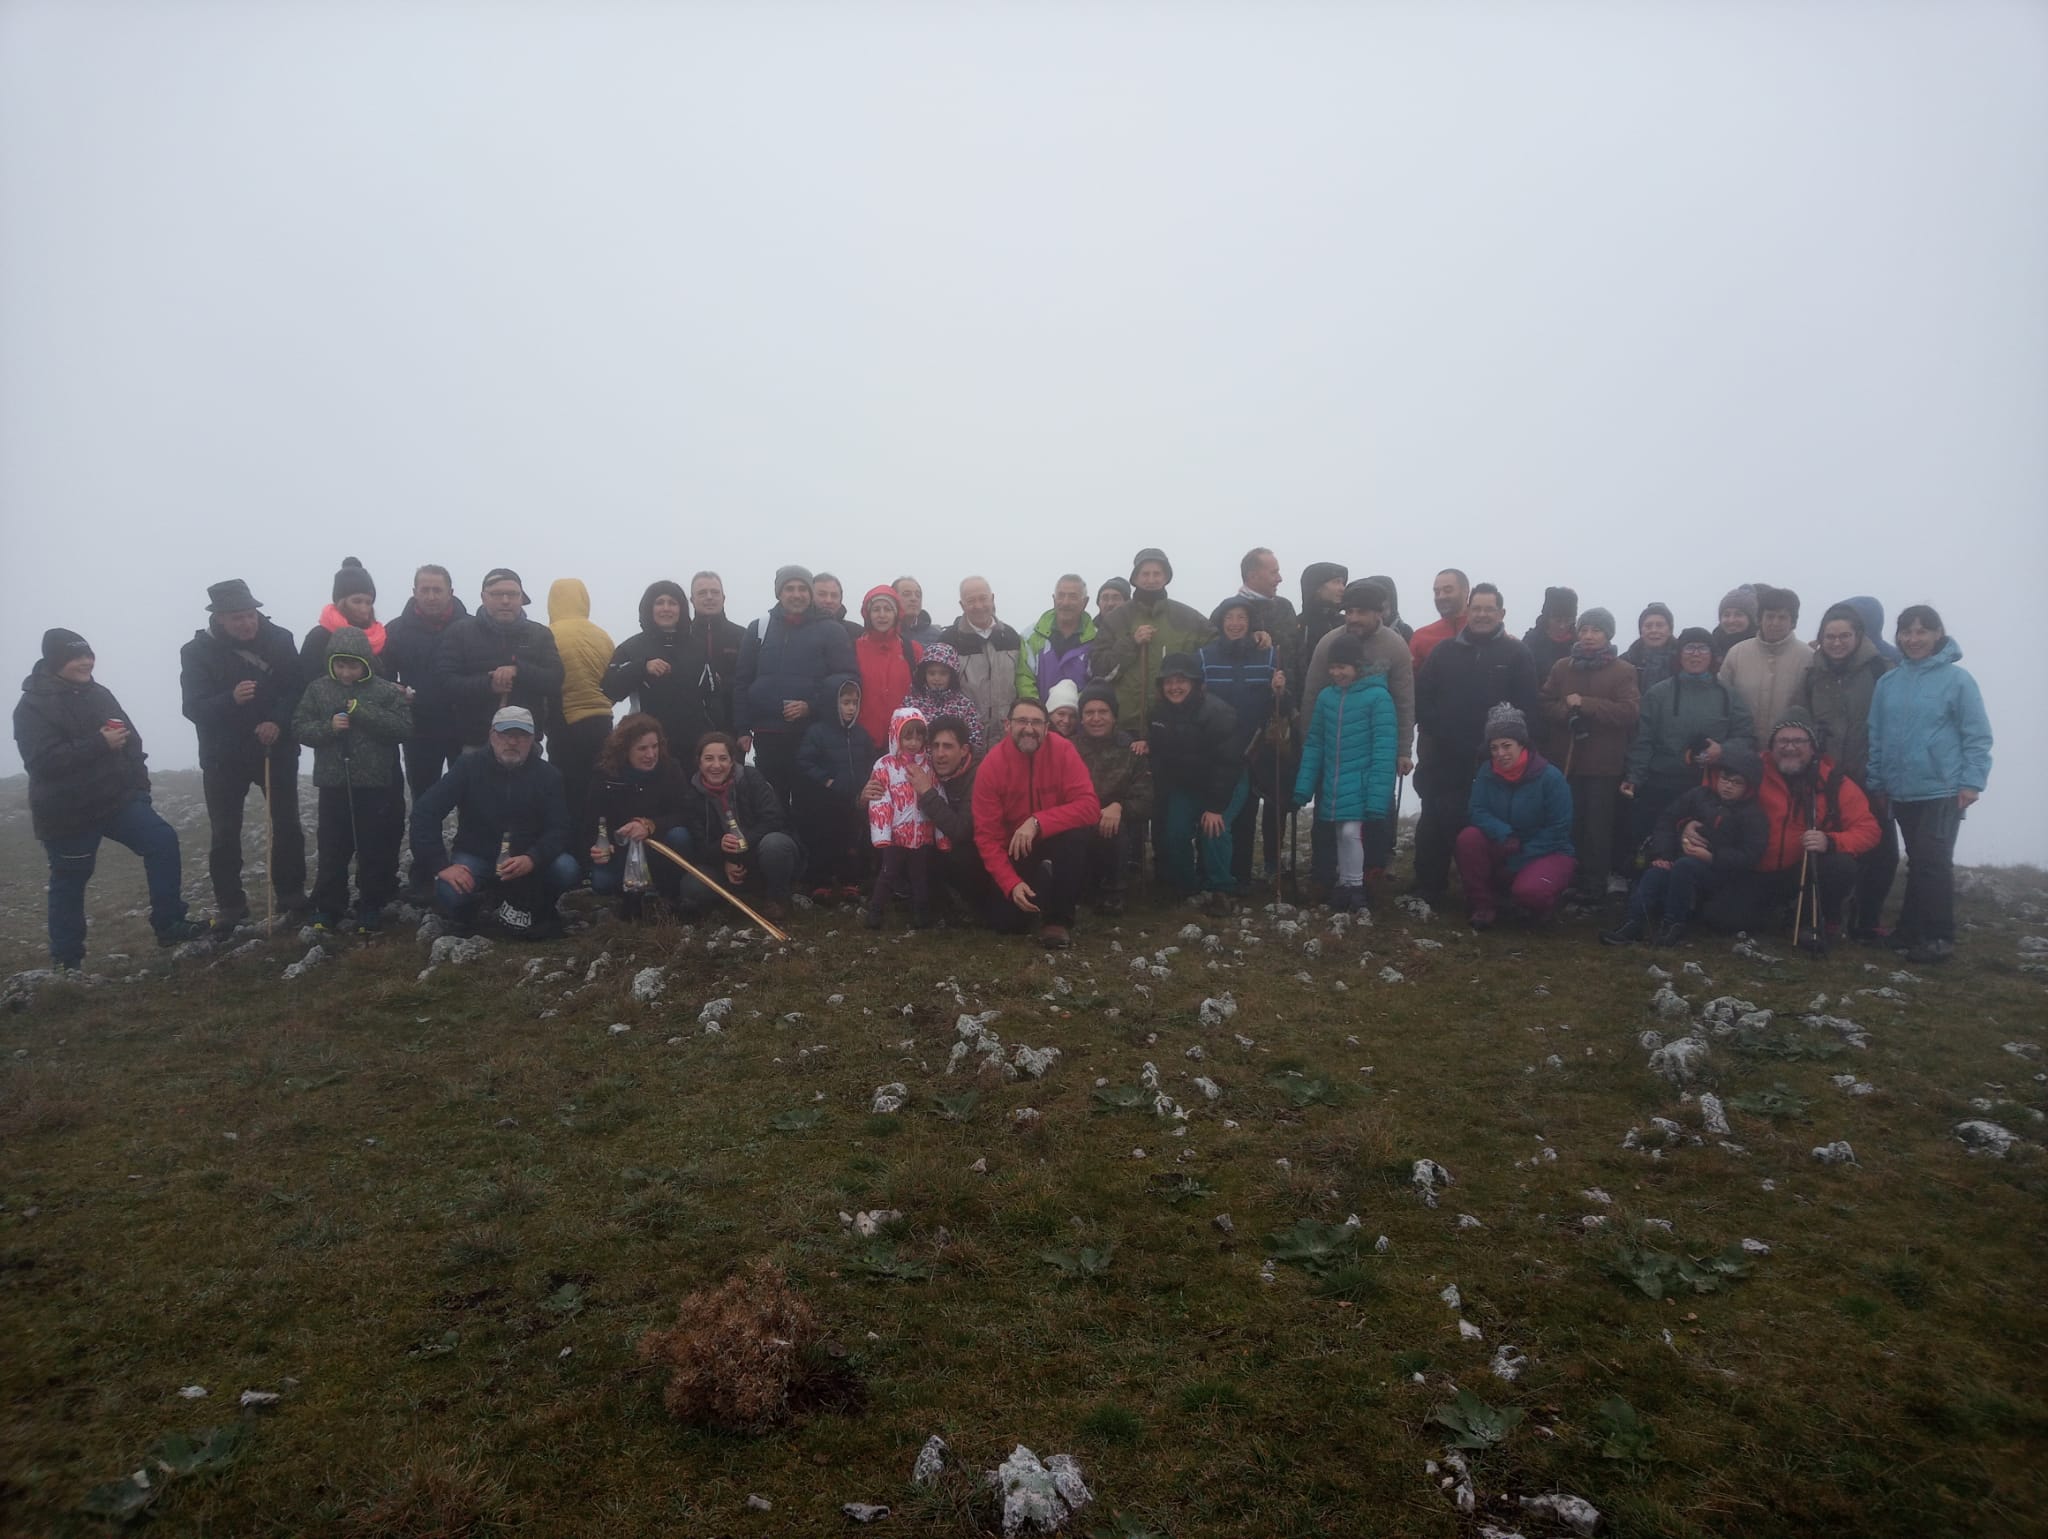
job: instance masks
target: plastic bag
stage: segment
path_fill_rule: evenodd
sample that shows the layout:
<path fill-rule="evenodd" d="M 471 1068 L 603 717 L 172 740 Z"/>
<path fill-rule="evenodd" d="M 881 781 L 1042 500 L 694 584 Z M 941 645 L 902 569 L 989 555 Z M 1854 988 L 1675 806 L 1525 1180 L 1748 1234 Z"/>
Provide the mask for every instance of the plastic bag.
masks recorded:
<path fill-rule="evenodd" d="M 634 839 L 627 842 L 622 881 L 623 890 L 628 893 L 639 893 L 648 890 L 652 886 L 645 844 L 642 840 Z"/>

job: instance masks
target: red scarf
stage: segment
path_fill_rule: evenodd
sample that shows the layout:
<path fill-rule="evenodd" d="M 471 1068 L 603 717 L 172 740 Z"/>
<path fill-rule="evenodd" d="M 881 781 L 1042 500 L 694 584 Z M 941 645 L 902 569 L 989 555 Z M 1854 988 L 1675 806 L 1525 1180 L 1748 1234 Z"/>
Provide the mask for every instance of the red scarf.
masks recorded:
<path fill-rule="evenodd" d="M 339 610 L 337 606 L 331 603 L 322 610 L 319 620 L 319 625 L 330 632 L 354 625 Z M 355 628 L 363 630 L 369 642 L 373 655 L 380 655 L 384 648 L 386 637 L 385 627 L 381 622 L 373 621 L 369 626 Z"/>
<path fill-rule="evenodd" d="M 1518 784 L 1527 772 L 1531 761 L 1530 751 L 1525 746 L 1513 765 L 1506 772 L 1495 766 L 1495 774 L 1510 784 Z"/>

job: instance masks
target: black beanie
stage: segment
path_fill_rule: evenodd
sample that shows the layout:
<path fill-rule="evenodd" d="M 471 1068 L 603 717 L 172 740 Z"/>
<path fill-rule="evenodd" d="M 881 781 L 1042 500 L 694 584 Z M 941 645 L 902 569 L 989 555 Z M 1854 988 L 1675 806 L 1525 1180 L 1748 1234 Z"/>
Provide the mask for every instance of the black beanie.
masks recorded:
<path fill-rule="evenodd" d="M 1346 611 L 1357 609 L 1383 612 L 1391 602 L 1391 597 L 1383 584 L 1369 579 L 1362 579 L 1346 584 L 1339 607 Z"/>
<path fill-rule="evenodd" d="M 359 594 L 375 598 L 376 588 L 373 580 L 358 558 L 352 556 L 344 558 L 340 569 L 335 575 L 332 592 L 332 602 L 339 604 L 344 598 Z"/>
<path fill-rule="evenodd" d="M 1681 650 L 1687 646 L 1694 645 L 1708 646 L 1711 650 L 1713 642 L 1713 633 L 1703 627 L 1692 626 L 1684 629 L 1677 638 L 1677 645 Z"/>
<path fill-rule="evenodd" d="M 1330 645 L 1326 660 L 1327 667 L 1348 666 L 1362 670 L 1365 664 L 1365 646 L 1362 640 L 1346 631 L 1340 631 Z"/>
<path fill-rule="evenodd" d="M 1561 586 L 1552 586 L 1545 589 L 1541 615 L 1544 619 L 1572 622 L 1578 614 L 1578 596 L 1573 588 Z"/>
<path fill-rule="evenodd" d="M 1083 707 L 1091 701 L 1100 701 L 1107 704 L 1113 712 L 1119 710 L 1119 703 L 1114 689 L 1103 683 L 1092 683 L 1079 694 L 1078 707 Z"/>
<path fill-rule="evenodd" d="M 52 672 L 58 670 L 70 661 L 82 656 L 94 656 L 92 647 L 77 632 L 62 628 L 51 628 L 44 633 L 41 646 L 41 656 Z"/>

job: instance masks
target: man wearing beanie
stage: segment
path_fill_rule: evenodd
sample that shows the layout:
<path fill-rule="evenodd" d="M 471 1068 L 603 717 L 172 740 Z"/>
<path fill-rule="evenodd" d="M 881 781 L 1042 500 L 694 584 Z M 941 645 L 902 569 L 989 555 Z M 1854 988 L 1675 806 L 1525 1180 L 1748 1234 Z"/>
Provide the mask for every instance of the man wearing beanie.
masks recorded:
<path fill-rule="evenodd" d="M 1464 827 L 1472 782 L 1485 755 L 1485 720 L 1494 706 L 1505 701 L 1528 715 L 1538 708 L 1539 679 L 1527 646 L 1507 632 L 1503 594 L 1493 583 L 1476 584 L 1468 598 L 1467 623 L 1458 636 L 1436 648 L 1413 682 L 1419 753 L 1415 782 L 1421 809 L 1416 828 L 1414 892 L 1436 906 L 1445 901 L 1455 838 Z"/>
<path fill-rule="evenodd" d="M 1577 592 L 1569 586 L 1545 587 L 1543 606 L 1536 623 L 1521 637 L 1534 660 L 1539 681 L 1547 679 L 1556 662 L 1568 655 L 1577 641 L 1576 620 L 1579 608 Z"/>
<path fill-rule="evenodd" d="M 1541 690 L 1544 752 L 1564 767 L 1573 802 L 1573 843 L 1578 860 L 1578 896 L 1583 903 L 1598 903 L 1607 894 L 1612 869 L 1615 808 L 1629 750 L 1635 738 L 1640 712 L 1637 671 L 1619 657 L 1614 641 L 1615 622 L 1610 610 L 1594 606 L 1577 618 L 1577 639 L 1571 654 L 1555 663 Z"/>
<path fill-rule="evenodd" d="M 1465 573 L 1458 569 L 1443 569 L 1434 579 L 1432 595 L 1440 619 L 1417 630 L 1410 642 L 1411 660 L 1416 670 L 1421 667 L 1435 648 L 1463 628 L 1471 584 Z"/>
<path fill-rule="evenodd" d="M 451 625 L 437 657 L 438 677 L 450 703 L 459 742 L 466 748 L 483 746 L 490 741 L 491 721 L 498 710 L 511 706 L 527 710 L 538 725 L 552 720 L 563 687 L 564 667 L 552 631 L 524 614 L 530 601 L 518 572 L 500 566 L 487 573 L 481 587 L 479 613 Z"/>
<path fill-rule="evenodd" d="M 1718 672 L 1728 652 L 1734 645 L 1756 635 L 1758 619 L 1758 588 L 1744 583 L 1732 589 L 1722 597 L 1718 609 L 1719 623 L 1712 633 L 1714 649 L 1714 670 Z"/>
<path fill-rule="evenodd" d="M 1644 693 L 1677 670 L 1678 649 L 1674 614 L 1663 602 L 1652 602 L 1640 612 L 1638 622 L 1638 637 L 1622 655 L 1624 660 L 1637 670 L 1639 690 Z"/>
<path fill-rule="evenodd" d="M 270 835 L 269 880 L 278 906 L 289 917 L 306 908 L 306 846 L 298 808 L 299 744 L 290 726 L 303 687 L 299 649 L 290 633 L 263 615 L 246 582 L 236 578 L 209 586 L 208 622 L 180 650 L 182 712 L 196 727 L 203 791 L 210 825 L 209 870 L 218 927 L 231 928 L 249 918 L 249 905 L 242 879 L 244 806 L 251 787 L 266 793 Z"/>
<path fill-rule="evenodd" d="M 356 557 L 345 557 L 333 580 L 330 603 L 324 607 L 315 626 L 307 632 L 300 651 L 301 685 L 327 676 L 328 641 L 334 632 L 346 626 L 360 630 L 368 637 L 373 653 L 373 671 L 380 677 L 391 677 L 391 663 L 385 655 L 387 632 L 375 615 L 376 588 L 373 579 Z"/>
<path fill-rule="evenodd" d="M 812 613 L 812 573 L 794 564 L 778 568 L 775 577 L 776 603 L 769 613 L 747 626 L 739 658 L 735 692 L 735 725 L 739 735 L 752 741 L 755 764 L 776 793 L 785 813 L 790 812 L 799 777 L 797 755 L 810 722 L 833 717 L 840 683 L 860 676 L 852 640 L 840 623 Z"/>
<path fill-rule="evenodd" d="M 1098 632 L 1106 622 L 1108 615 L 1129 601 L 1133 589 L 1128 580 L 1122 577 L 1111 577 L 1101 584 L 1096 597 L 1095 627 Z"/>
<path fill-rule="evenodd" d="M 85 893 L 102 839 L 111 838 L 142 857 L 147 877 L 151 924 L 160 946 L 173 946 L 204 933 L 204 927 L 189 921 L 182 893 L 178 834 L 151 806 L 149 777 L 141 740 L 115 696 L 94 678 L 96 660 L 91 646 L 76 632 L 60 628 L 45 631 L 40 656 L 26 679 L 13 717 L 15 742 L 28 774 L 33 833 L 44 845 L 50 868 L 47 911 L 50 957 L 58 969 L 80 968 L 86 951 Z"/>
<path fill-rule="evenodd" d="M 1147 758 L 1134 752 L 1134 738 L 1116 726 L 1117 698 L 1110 686 L 1097 683 L 1079 693 L 1080 730 L 1074 741 L 1097 794 L 1100 809 L 1095 839 L 1090 846 L 1090 862 L 1084 884 L 1084 895 L 1092 895 L 1099 913 L 1112 916 L 1124 912 L 1125 870 L 1131 841 L 1142 838 L 1154 812 L 1153 784 Z"/>
<path fill-rule="evenodd" d="M 1344 624 L 1320 639 L 1305 671 L 1301 699 L 1312 704 L 1330 682 L 1329 655 L 1338 638 L 1349 635 L 1361 643 L 1364 672 L 1383 674 L 1396 708 L 1395 748 L 1397 776 L 1407 776 L 1414 768 L 1411 751 L 1415 725 L 1415 671 L 1409 648 L 1385 621 L 1392 601 L 1384 585 L 1366 578 L 1346 585 L 1341 601 Z M 1336 824 L 1320 818 L 1311 823 L 1311 880 L 1323 890 L 1334 888 L 1337 878 Z M 1394 819 L 1390 817 L 1383 827 L 1369 835 L 1367 844 L 1378 865 L 1393 847 Z"/>
<path fill-rule="evenodd" d="M 1134 556 L 1131 580 L 1133 591 L 1130 601 L 1109 614 L 1099 626 L 1098 641 L 1090 659 L 1091 678 L 1113 684 L 1119 701 L 1119 726 L 1135 734 L 1143 735 L 1153 701 L 1147 697 L 1157 683 L 1165 655 L 1178 652 L 1195 653 L 1216 634 L 1206 615 L 1166 596 L 1173 569 L 1163 550 L 1147 547 Z"/>
<path fill-rule="evenodd" d="M 416 569 L 412 592 L 400 615 L 388 625 L 385 655 L 395 680 L 408 690 L 413 717 L 413 734 L 402 746 L 405 779 L 414 798 L 432 786 L 461 750 L 453 712 L 438 675 L 438 654 L 452 626 L 468 617 L 467 607 L 454 595 L 452 577 L 446 567 L 429 563 Z M 414 891 L 418 896 L 431 897 L 431 877 L 425 872 L 414 873 Z"/>
<path fill-rule="evenodd" d="M 1840 931 L 1844 903 L 1859 881 L 1859 860 L 1877 847 L 1881 834 L 1864 792 L 1821 753 L 1816 730 L 1803 709 L 1789 708 L 1771 728 L 1767 740 L 1759 798 L 1770 823 L 1764 851 L 1755 868 L 1711 897 L 1702 916 L 1721 930 L 1759 929 L 1774 925 L 1800 896 L 1803 870 L 1811 893 L 1817 892 L 1821 923 L 1815 925 L 1810 895 L 1799 917 L 1798 937 L 1801 947 L 1819 954 Z"/>
<path fill-rule="evenodd" d="M 1814 651 L 1795 635 L 1800 605 L 1798 595 L 1790 589 L 1763 587 L 1757 593 L 1758 619 L 1756 636 L 1734 643 L 1728 650 L 1721 667 L 1721 677 L 1741 694 L 1754 722 L 1776 722 L 1799 699 L 1805 674 L 1814 662 Z"/>

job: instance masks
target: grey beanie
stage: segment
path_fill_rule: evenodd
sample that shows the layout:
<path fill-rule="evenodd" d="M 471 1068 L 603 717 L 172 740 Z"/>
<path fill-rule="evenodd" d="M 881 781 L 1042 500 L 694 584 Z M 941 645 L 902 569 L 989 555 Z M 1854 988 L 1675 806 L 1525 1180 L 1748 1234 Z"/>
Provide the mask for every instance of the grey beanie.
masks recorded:
<path fill-rule="evenodd" d="M 1720 611 L 1735 608 L 1745 611 L 1753 625 L 1757 622 L 1759 614 L 1756 589 L 1747 585 L 1741 585 L 1724 594 L 1717 609 L 1717 618 Z"/>
<path fill-rule="evenodd" d="M 1611 642 L 1616 632 L 1616 624 L 1612 612 L 1605 608 L 1596 606 L 1586 610 L 1577 617 L 1576 628 L 1583 629 L 1589 626 L 1598 628 Z"/>
<path fill-rule="evenodd" d="M 1501 702 L 1490 709 L 1485 721 L 1485 740 L 1489 743 L 1498 738 L 1510 738 L 1527 747 L 1531 741 L 1527 721 L 1523 712 L 1510 703 Z"/>
<path fill-rule="evenodd" d="M 802 582 L 807 590 L 812 586 L 813 576 L 811 571 L 798 565 L 793 564 L 778 567 L 775 574 L 774 595 L 778 600 L 786 584 L 793 580 Z"/>
<path fill-rule="evenodd" d="M 1776 734 L 1782 729 L 1791 728 L 1805 733 L 1817 752 L 1821 746 L 1820 734 L 1810 714 L 1802 708 L 1794 706 L 1785 710 L 1777 721 L 1773 723 L 1765 739 L 1766 746 L 1775 741 Z"/>
<path fill-rule="evenodd" d="M 1133 590 L 1130 581 L 1121 577 L 1110 577 L 1099 586 L 1096 597 L 1099 602 L 1102 591 L 1115 590 L 1125 600 L 1131 599 Z"/>
<path fill-rule="evenodd" d="M 1675 615 L 1668 605 L 1660 601 L 1654 601 L 1644 607 L 1639 616 L 1638 621 L 1639 631 L 1643 621 L 1653 615 L 1660 615 L 1675 632 Z"/>
<path fill-rule="evenodd" d="M 1578 612 L 1578 597 L 1575 590 L 1566 586 L 1551 586 L 1545 588 L 1541 614 L 1543 619 L 1570 621 Z"/>

